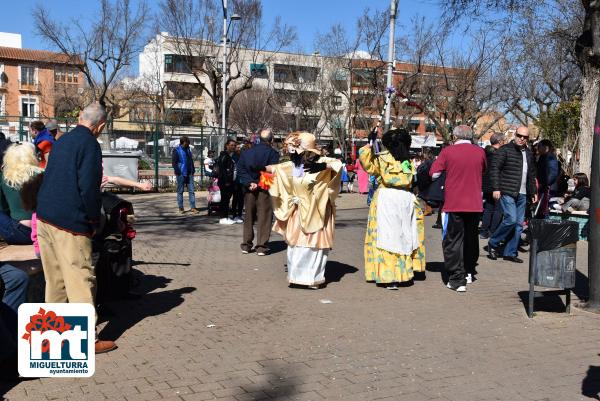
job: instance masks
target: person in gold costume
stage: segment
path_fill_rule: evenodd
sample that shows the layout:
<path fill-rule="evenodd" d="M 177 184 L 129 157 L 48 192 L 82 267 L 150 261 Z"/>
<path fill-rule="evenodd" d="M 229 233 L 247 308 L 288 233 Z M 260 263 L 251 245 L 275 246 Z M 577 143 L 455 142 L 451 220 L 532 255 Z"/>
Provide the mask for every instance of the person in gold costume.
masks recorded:
<path fill-rule="evenodd" d="M 397 290 L 400 283 L 413 280 L 414 272 L 425 272 L 424 226 L 423 213 L 418 200 L 411 191 L 412 184 L 416 171 L 409 158 L 411 139 L 410 135 L 405 129 L 392 129 L 383 135 L 382 142 L 387 150 L 375 155 L 370 143 L 359 150 L 359 159 L 367 173 L 376 177 L 379 185 L 370 204 L 364 248 L 365 268 L 365 277 L 368 282 L 374 282 L 387 288 Z"/>
<path fill-rule="evenodd" d="M 273 174 L 273 181 L 269 189 L 276 219 L 272 229 L 283 236 L 288 246 L 287 253 L 288 280 L 290 284 L 306 286 L 311 289 L 318 289 L 325 281 L 325 268 L 329 250 L 333 248 L 335 219 L 335 201 L 339 193 L 342 163 L 338 160 L 321 156 L 321 150 L 317 147 L 314 135 L 306 132 L 295 132 L 288 135 L 284 143 L 291 160 L 289 161 L 265 167 L 267 171 Z"/>

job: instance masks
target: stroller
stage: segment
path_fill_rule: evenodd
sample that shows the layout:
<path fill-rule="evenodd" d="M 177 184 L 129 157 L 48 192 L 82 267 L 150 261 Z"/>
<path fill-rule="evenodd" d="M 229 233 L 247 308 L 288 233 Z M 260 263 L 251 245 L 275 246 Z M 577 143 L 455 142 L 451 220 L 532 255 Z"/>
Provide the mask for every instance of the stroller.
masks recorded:
<path fill-rule="evenodd" d="M 100 231 L 93 239 L 92 245 L 93 251 L 93 262 L 96 271 L 97 285 L 96 303 L 100 305 L 107 302 L 126 298 L 132 285 L 132 241 L 137 234 L 132 225 L 133 217 L 133 207 L 131 203 L 112 193 L 104 192 L 102 196 L 102 205 L 104 217 L 104 224 Z"/>
<path fill-rule="evenodd" d="M 208 216 L 211 216 L 215 209 L 217 210 L 219 209 L 219 205 L 221 201 L 221 195 L 220 190 L 218 186 L 218 179 L 213 179 L 208 188 L 207 203 Z"/>

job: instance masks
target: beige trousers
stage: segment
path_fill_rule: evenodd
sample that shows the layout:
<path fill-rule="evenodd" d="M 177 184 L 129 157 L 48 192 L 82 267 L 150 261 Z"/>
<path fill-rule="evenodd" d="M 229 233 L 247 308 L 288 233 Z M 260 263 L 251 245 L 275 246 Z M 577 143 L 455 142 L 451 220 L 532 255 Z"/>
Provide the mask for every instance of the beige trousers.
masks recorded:
<path fill-rule="evenodd" d="M 92 261 L 92 243 L 90 238 L 73 234 L 59 229 L 38 219 L 37 230 L 41 256 L 46 283 L 45 296 L 45 301 L 49 303 L 88 303 L 94 305 L 94 300 L 96 284 L 96 277 Z"/>

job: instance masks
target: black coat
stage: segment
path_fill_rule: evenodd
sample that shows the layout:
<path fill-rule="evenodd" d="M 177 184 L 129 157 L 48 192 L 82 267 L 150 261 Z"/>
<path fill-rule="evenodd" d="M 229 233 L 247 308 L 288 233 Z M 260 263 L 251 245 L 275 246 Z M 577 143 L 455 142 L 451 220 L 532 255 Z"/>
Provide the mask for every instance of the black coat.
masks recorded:
<path fill-rule="evenodd" d="M 427 160 L 421 164 L 417 170 L 417 183 L 419 190 L 419 197 L 432 205 L 436 205 L 444 201 L 444 189 L 446 172 L 444 171 L 436 180 L 432 180 L 429 175 L 429 171 L 434 160 Z"/>
<path fill-rule="evenodd" d="M 236 167 L 235 163 L 232 157 L 226 151 L 222 151 L 215 163 L 213 167 L 213 173 L 218 179 L 218 185 L 220 189 L 232 188 L 234 184 L 234 179 Z M 215 175 L 214 170 L 217 170 Z"/>
<path fill-rule="evenodd" d="M 490 167 L 492 163 L 496 149 L 492 145 L 485 147 L 486 157 L 486 164 L 488 167 L 485 172 L 482 178 L 482 191 L 484 194 L 488 194 L 492 192 L 491 180 L 490 179 Z"/>
<path fill-rule="evenodd" d="M 520 191 L 523 165 L 522 151 L 513 141 L 495 151 L 489 173 L 492 191 L 501 191 L 503 195 L 509 195 L 513 197 L 517 197 Z M 526 190 L 528 196 L 532 196 L 536 193 L 535 178 L 535 163 L 532 152 L 527 148 L 525 149 L 528 167 L 527 169 Z"/>

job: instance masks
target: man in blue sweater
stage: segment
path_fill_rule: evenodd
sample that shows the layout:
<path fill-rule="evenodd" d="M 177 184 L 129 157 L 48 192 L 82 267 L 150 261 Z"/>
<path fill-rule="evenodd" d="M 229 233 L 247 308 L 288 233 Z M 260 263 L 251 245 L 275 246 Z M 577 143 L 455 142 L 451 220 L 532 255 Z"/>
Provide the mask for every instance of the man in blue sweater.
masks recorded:
<path fill-rule="evenodd" d="M 180 139 L 180 145 L 173 150 L 172 155 L 172 165 L 176 176 L 177 184 L 177 204 L 178 202 L 179 213 L 184 213 L 183 192 L 186 187 L 188 191 L 190 208 L 190 212 L 195 214 L 199 211 L 196 209 L 194 179 L 195 169 L 193 157 L 190 148 L 190 139 L 186 136 L 182 136 Z"/>
<path fill-rule="evenodd" d="M 252 251 L 254 236 L 253 224 L 257 222 L 257 238 L 256 251 L 258 256 L 263 256 L 269 251 L 267 244 L 270 236 L 272 221 L 272 205 L 270 196 L 268 191 L 258 186 L 261 171 L 268 165 L 277 164 L 279 160 L 279 154 L 271 145 L 273 138 L 272 134 L 268 129 L 260 132 L 260 143 L 242 153 L 237 164 L 237 174 L 245 191 L 244 200 L 246 215 L 244 220 L 243 241 L 241 245 L 242 253 L 246 254 Z"/>
<path fill-rule="evenodd" d="M 100 224 L 101 210 L 102 154 L 97 138 L 106 125 L 106 112 L 100 104 L 94 103 L 85 108 L 80 114 L 78 125 L 54 144 L 46 169 L 43 182 L 38 194 L 37 211 L 38 227 L 38 238 L 46 284 L 45 301 L 49 303 L 88 303 L 94 305 L 96 277 L 92 261 L 92 237 Z M 96 353 L 108 352 L 117 346 L 111 341 L 96 341 Z"/>

